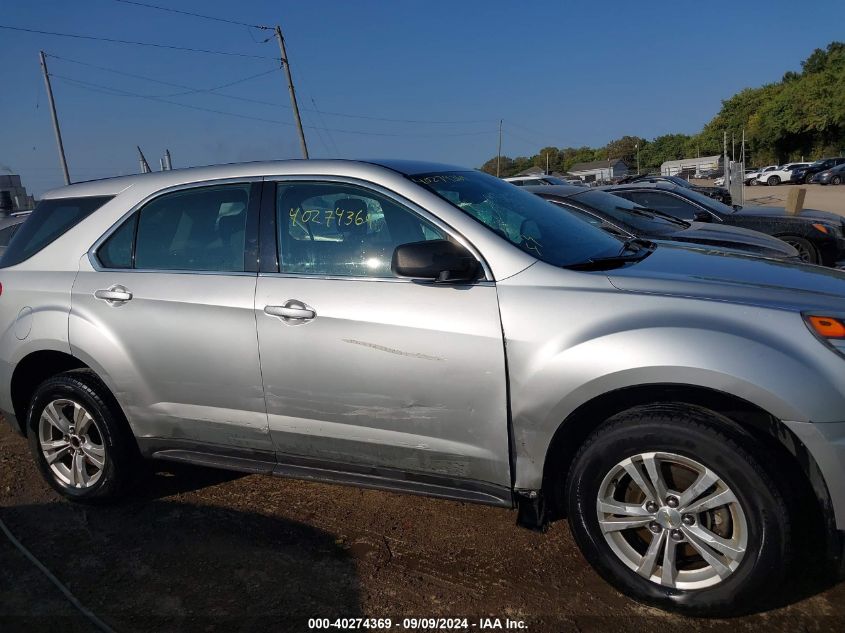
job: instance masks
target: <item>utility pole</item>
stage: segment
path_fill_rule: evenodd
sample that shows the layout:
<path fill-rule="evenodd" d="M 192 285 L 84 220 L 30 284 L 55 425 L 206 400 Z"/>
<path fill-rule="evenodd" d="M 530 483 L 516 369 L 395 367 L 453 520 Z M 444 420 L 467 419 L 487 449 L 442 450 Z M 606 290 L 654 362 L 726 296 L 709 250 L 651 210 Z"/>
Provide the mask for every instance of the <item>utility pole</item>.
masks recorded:
<path fill-rule="evenodd" d="M 285 47 L 284 39 L 279 25 L 275 26 L 275 35 L 280 48 L 281 62 L 286 74 L 289 92 L 293 111 L 298 130 L 301 149 L 304 160 L 309 158 L 308 151 L 296 97 L 288 60 Z"/>
<path fill-rule="evenodd" d="M 550 153 L 546 152 L 546 166 L 545 175 L 549 175 L 550 174 L 549 169 L 549 154 Z"/>
<path fill-rule="evenodd" d="M 498 142 L 497 159 L 496 176 L 500 178 L 501 151 L 502 139 L 502 126 L 504 120 L 500 119 L 499 127 Z"/>
<path fill-rule="evenodd" d="M 166 170 L 172 170 L 172 160 L 171 155 L 168 148 L 165 150 L 164 159 L 164 165 Z"/>
<path fill-rule="evenodd" d="M 639 145 L 638 142 L 635 146 L 636 150 L 637 170 L 637 175 L 641 174 L 640 173 L 640 160 Z"/>
<path fill-rule="evenodd" d="M 152 171 L 140 147 L 141 146 L 136 146 L 139 154 L 139 161 L 141 173 L 149 173 Z"/>
<path fill-rule="evenodd" d="M 65 155 L 61 133 L 57 116 L 55 104 L 47 67 L 45 53 L 40 50 L 40 63 L 44 76 L 49 103 L 51 111 L 52 121 L 56 138 L 61 166 L 63 171 L 64 179 L 66 185 L 72 184 L 70 178 Z"/>

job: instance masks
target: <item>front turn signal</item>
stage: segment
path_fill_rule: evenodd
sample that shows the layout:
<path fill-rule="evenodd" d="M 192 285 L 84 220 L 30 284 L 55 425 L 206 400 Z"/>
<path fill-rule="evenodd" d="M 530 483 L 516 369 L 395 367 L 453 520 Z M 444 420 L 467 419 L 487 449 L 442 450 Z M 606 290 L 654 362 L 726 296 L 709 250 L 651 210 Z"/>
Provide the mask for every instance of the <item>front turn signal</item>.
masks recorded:
<path fill-rule="evenodd" d="M 817 316 L 814 315 L 806 317 L 808 323 L 815 333 L 819 336 L 826 339 L 845 339 L 845 324 L 842 319 L 825 316 Z"/>

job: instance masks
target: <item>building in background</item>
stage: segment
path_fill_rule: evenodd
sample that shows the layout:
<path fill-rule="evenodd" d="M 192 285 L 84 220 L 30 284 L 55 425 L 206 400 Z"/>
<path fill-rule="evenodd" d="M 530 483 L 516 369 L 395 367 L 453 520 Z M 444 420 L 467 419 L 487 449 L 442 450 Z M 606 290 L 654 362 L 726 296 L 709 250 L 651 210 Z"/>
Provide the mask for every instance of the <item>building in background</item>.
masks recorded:
<path fill-rule="evenodd" d="M 14 212 L 30 210 L 34 208 L 35 204 L 34 198 L 28 194 L 26 190 L 22 185 L 21 180 L 19 175 L 10 174 L 8 175 L 0 175 L 0 211 Z"/>
<path fill-rule="evenodd" d="M 674 175 L 689 176 L 711 172 L 720 171 L 722 156 L 718 155 L 683 159 L 679 160 L 667 161 L 661 164 L 661 175 L 668 176 Z"/>
<path fill-rule="evenodd" d="M 628 174 L 629 169 L 626 163 L 621 159 L 608 160 L 580 163 L 576 163 L 569 169 L 569 173 L 587 182 L 600 181 L 598 182 L 608 181 L 615 178 L 620 178 Z"/>

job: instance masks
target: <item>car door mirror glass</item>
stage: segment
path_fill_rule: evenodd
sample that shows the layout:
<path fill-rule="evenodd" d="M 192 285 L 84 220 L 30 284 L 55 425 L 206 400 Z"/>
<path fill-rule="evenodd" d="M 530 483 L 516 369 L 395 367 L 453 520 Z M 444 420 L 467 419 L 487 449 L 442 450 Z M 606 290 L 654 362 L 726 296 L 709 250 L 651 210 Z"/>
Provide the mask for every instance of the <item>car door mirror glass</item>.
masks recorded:
<path fill-rule="evenodd" d="M 447 240 L 429 240 L 399 245 L 394 251 L 390 268 L 396 276 L 422 280 L 429 280 L 439 282 L 473 281 L 479 278 L 480 266 L 476 258 L 466 248 Z"/>

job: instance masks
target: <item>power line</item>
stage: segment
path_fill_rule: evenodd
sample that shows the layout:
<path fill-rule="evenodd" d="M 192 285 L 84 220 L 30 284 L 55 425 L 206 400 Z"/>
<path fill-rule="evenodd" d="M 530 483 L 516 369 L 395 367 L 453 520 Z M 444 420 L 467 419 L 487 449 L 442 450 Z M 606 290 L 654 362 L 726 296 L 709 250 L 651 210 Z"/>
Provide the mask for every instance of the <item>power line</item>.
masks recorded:
<path fill-rule="evenodd" d="M 52 58 L 104 71 L 186 90 L 187 92 L 162 95 L 148 95 L 164 98 L 179 96 L 201 92 L 209 92 L 221 97 L 257 104 L 291 109 L 291 106 L 283 103 L 250 98 L 241 96 L 218 93 L 215 91 L 275 72 L 280 69 L 277 68 L 226 84 L 211 88 L 195 88 L 181 84 L 166 81 L 85 62 L 52 54 L 47 55 Z M 301 108 L 302 110 L 313 112 L 321 116 L 323 115 L 347 118 L 397 123 L 426 124 L 452 124 L 456 125 L 493 122 L 493 119 L 441 121 L 386 118 L 327 111 L 318 109 L 312 98 L 313 109 Z M 301 73 L 295 72 L 297 81 L 305 83 L 307 90 L 308 85 Z"/>
<path fill-rule="evenodd" d="M 51 58 L 92 68 L 115 74 L 143 80 L 185 90 L 184 92 L 161 95 L 149 95 L 158 97 L 165 98 L 205 92 L 212 92 L 235 85 L 263 76 L 277 72 L 278 68 L 273 69 L 252 75 L 217 86 L 208 88 L 195 88 L 181 84 L 166 81 L 97 65 L 52 54 L 46 54 Z M 218 96 L 269 105 L 286 107 L 285 105 L 250 99 L 233 95 L 218 94 Z"/>
<path fill-rule="evenodd" d="M 272 30 L 272 27 L 250 24 L 228 19 L 205 15 L 172 8 L 159 6 L 131 0 L 113 0 L 120 3 L 132 5 L 194 17 L 221 22 L 263 30 Z"/>
<path fill-rule="evenodd" d="M 51 73 L 51 77 L 95 91 L 114 96 L 122 96 L 139 98 L 195 110 L 267 123 L 279 124 L 291 127 L 295 125 L 289 122 L 218 110 L 182 103 L 154 96 L 140 94 L 116 88 Z M 491 134 L 495 131 L 454 132 L 429 134 L 406 134 L 388 133 L 332 128 L 319 128 L 315 126 L 304 126 L 310 129 L 320 129 L 340 133 L 370 136 L 416 138 L 430 138 L 446 136 L 470 136 Z"/>
<path fill-rule="evenodd" d="M 264 59 L 276 61 L 281 60 L 277 57 L 264 56 L 242 53 L 193 48 L 162 44 L 100 37 L 85 35 L 64 33 L 4 25 L 0 25 L 0 29 L 70 38 L 142 46 L 199 53 L 240 57 L 258 59 Z"/>

